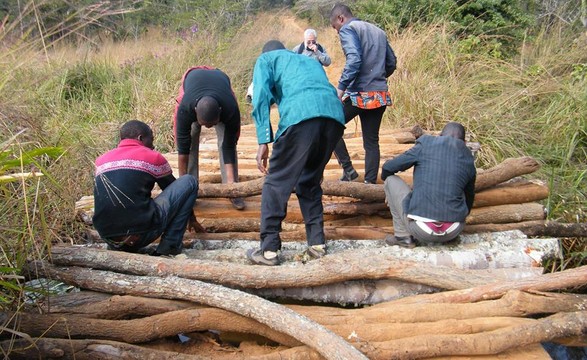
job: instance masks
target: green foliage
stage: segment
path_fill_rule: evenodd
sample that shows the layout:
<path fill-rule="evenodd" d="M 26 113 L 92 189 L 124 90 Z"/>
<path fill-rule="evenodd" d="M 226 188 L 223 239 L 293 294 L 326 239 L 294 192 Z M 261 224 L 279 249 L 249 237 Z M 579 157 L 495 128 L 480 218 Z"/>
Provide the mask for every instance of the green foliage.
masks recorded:
<path fill-rule="evenodd" d="M 522 11 L 519 0 L 481 0 L 477 1 L 455 0 L 427 0 L 388 1 L 366 0 L 357 3 L 357 10 L 355 15 L 365 20 L 370 21 L 390 30 L 400 30 L 415 26 L 420 26 L 441 23 L 450 24 L 450 29 L 452 34 L 462 40 L 462 49 L 470 53 L 484 52 L 498 59 L 510 53 L 524 37 L 526 28 L 531 24 L 531 17 Z"/>
<path fill-rule="evenodd" d="M 0 145 L 0 201 L 0 242 L 2 246 L 2 251 L 0 259 L 0 309 L 12 309 L 22 301 L 23 291 L 22 278 L 19 273 L 26 260 L 28 255 L 37 254 L 40 258 L 50 244 L 51 238 L 47 237 L 46 208 L 43 204 L 45 197 L 43 182 L 55 182 L 46 171 L 46 165 L 50 165 L 53 160 L 63 155 L 63 149 L 52 147 L 26 149 L 18 141 L 22 132 L 4 140 Z M 40 175 L 46 175 L 46 180 L 41 180 Z"/>
<path fill-rule="evenodd" d="M 453 0 L 415 0 L 397 1 L 399 0 L 387 1 L 368 0 L 358 2 L 356 11 L 354 15 L 364 20 L 372 22 L 384 28 L 391 29 L 404 29 L 417 24 L 431 24 L 440 22 L 444 20 L 450 20 L 457 8 L 457 3 Z"/>
<path fill-rule="evenodd" d="M 72 69 L 66 69 L 62 79 L 63 88 L 61 92 L 63 101 L 70 102 L 88 101 L 89 102 L 110 103 L 121 108 L 129 109 L 132 101 L 132 91 L 128 83 L 125 78 L 125 73 L 107 64 L 85 63 L 75 65 Z"/>

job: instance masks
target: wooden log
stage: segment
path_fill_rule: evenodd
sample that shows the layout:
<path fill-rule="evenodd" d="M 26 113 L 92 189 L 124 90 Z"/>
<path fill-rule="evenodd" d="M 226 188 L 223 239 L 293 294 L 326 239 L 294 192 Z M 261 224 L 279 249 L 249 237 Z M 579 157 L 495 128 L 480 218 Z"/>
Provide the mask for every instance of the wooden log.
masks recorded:
<path fill-rule="evenodd" d="M 303 314 L 307 314 L 311 311 L 311 318 L 324 326 L 341 325 L 374 324 L 383 322 L 408 323 L 430 322 L 449 319 L 454 319 L 458 320 L 482 317 L 502 316 L 509 317 L 519 317 L 543 314 L 551 314 L 559 312 L 570 312 L 583 308 L 587 304 L 585 296 L 550 297 L 550 293 L 545 296 L 535 295 L 520 291 L 508 291 L 502 298 L 471 303 L 424 303 L 417 302 L 407 303 L 400 299 L 350 311 L 342 311 L 336 308 L 314 306 L 310 311 L 307 306 L 295 305 L 288 306 L 294 310 Z M 428 294 L 412 296 L 415 298 L 429 296 Z M 550 305 L 554 306 L 547 310 Z"/>
<path fill-rule="evenodd" d="M 474 207 L 497 206 L 495 205 L 515 204 L 536 202 L 547 198 L 549 193 L 548 187 L 541 181 L 535 180 L 528 181 L 523 180 L 521 181 L 516 181 L 503 183 L 491 188 L 479 191 L 475 193 Z"/>
<path fill-rule="evenodd" d="M 301 346 L 300 342 L 275 331 L 253 320 L 221 309 L 203 308 L 167 312 L 139 319 L 125 320 L 108 320 L 60 314 L 0 313 L 0 317 L 4 324 L 30 336 L 69 339 L 93 339 L 117 341 L 132 344 L 138 344 L 187 333 L 212 329 L 223 332 L 259 335 L 271 341 L 287 346 Z M 329 329 L 342 337 L 347 337 L 351 334 L 362 341 L 386 341 L 415 336 L 441 334 L 468 334 L 493 330 L 519 324 L 531 323 L 536 320 L 512 317 L 484 317 L 460 320 L 453 319 L 416 323 L 388 323 L 341 325 L 330 326 Z"/>
<path fill-rule="evenodd" d="M 56 314 L 40 314 L 0 312 L 0 319 L 4 325 L 16 329 L 33 337 L 40 337 L 44 336 L 52 338 L 93 339 L 110 340 L 133 344 L 145 343 L 183 333 L 187 333 L 212 329 L 219 331 L 233 331 L 242 333 L 258 335 L 275 342 L 288 346 L 298 346 L 302 344 L 293 338 L 276 331 L 267 326 L 249 318 L 220 309 L 212 308 L 201 308 L 172 311 L 132 320 L 117 320 L 98 318 L 86 318 L 72 315 Z"/>
<path fill-rule="evenodd" d="M 491 187 L 519 176 L 531 173 L 537 171 L 540 167 L 537 161 L 530 157 L 524 157 L 520 158 L 510 158 L 492 168 L 486 170 L 478 173 L 475 187 L 477 192 Z M 322 185 L 323 191 L 325 195 L 341 196 L 361 199 L 365 201 L 382 201 L 385 197 L 382 186 L 377 184 L 365 184 L 353 182 L 324 181 Z M 199 197 L 203 198 L 212 197 L 244 197 L 257 195 L 261 194 L 263 182 L 263 178 L 234 184 L 200 184 Z"/>
<path fill-rule="evenodd" d="M 493 360 L 497 357 L 501 360 L 552 360 L 551 356 L 546 351 L 541 344 L 532 344 L 532 345 L 516 347 L 502 352 L 497 355 L 477 355 L 451 356 L 429 357 L 428 360 Z M 254 360 L 301 360 L 318 359 L 316 353 L 306 347 L 298 347 L 263 355 L 250 356 L 249 359 Z"/>
<path fill-rule="evenodd" d="M 124 296 L 85 290 L 62 294 L 50 295 L 41 300 L 36 304 L 40 307 L 30 311 L 40 310 L 42 313 L 53 314 L 63 314 L 91 318 L 96 318 L 110 320 L 120 320 L 151 316 L 168 312 L 191 309 L 198 309 L 207 308 L 195 303 L 187 301 L 140 297 L 136 296 Z"/>
<path fill-rule="evenodd" d="M 489 169 L 479 172 L 478 171 L 475 187 L 476 191 L 480 191 L 491 187 L 519 176 L 532 173 L 536 171 L 540 168 L 540 164 L 536 160 L 531 157 L 525 156 L 527 157 L 511 158 L 506 159 L 501 163 Z"/>
<path fill-rule="evenodd" d="M 432 294 L 427 294 L 399 299 L 394 302 L 399 303 L 428 303 L 433 302 L 437 303 L 444 302 L 456 303 L 461 302 L 472 302 L 498 298 L 510 290 L 541 291 L 562 290 L 572 288 L 579 286 L 584 286 L 587 281 L 587 265 L 558 272 L 545 274 L 539 277 L 528 278 L 511 281 L 493 283 L 463 290 L 448 291 Z"/>
<path fill-rule="evenodd" d="M 434 293 L 442 290 L 434 287 L 414 283 L 389 279 L 384 280 L 355 280 L 332 284 L 313 287 L 293 287 L 276 289 L 272 288 L 266 289 L 247 289 L 247 292 L 269 299 L 304 301 L 316 303 L 337 304 L 343 306 L 359 306 L 372 305 L 414 295 Z M 504 275 L 511 279 L 522 277 L 540 275 L 532 269 L 516 269 L 516 273 L 508 273 Z"/>
<path fill-rule="evenodd" d="M 549 341 L 565 337 L 578 336 L 587 331 L 587 311 L 578 311 L 576 312 L 555 314 L 544 319 L 539 319 L 535 323 L 519 325 L 487 332 L 467 335 L 435 335 L 396 340 L 383 343 L 375 343 L 358 346 L 371 360 L 386 359 L 418 359 L 438 356 L 469 355 L 496 355 L 508 349 Z"/>
<path fill-rule="evenodd" d="M 527 235 L 530 236 L 545 236 L 568 237 L 587 237 L 587 223 L 562 223 L 554 221 L 549 221 L 541 222 L 527 222 L 518 228 Z"/>
<path fill-rule="evenodd" d="M 396 279 L 446 289 L 460 289 L 499 281 L 495 274 L 487 275 L 471 270 L 466 270 L 445 266 L 432 266 L 428 263 L 415 262 L 407 259 L 398 258 L 395 247 L 368 249 L 359 249 L 332 254 L 319 260 L 306 262 L 293 262 L 277 267 L 263 267 L 251 265 L 232 264 L 190 259 L 186 260 L 167 259 L 128 253 L 86 248 L 56 247 L 52 249 L 53 264 L 65 266 L 85 266 L 101 269 L 143 275 L 157 276 L 178 275 L 185 278 L 209 281 L 242 288 L 270 288 L 318 286 L 356 279 Z M 434 261 L 454 266 L 450 257 L 444 256 Z"/>
<path fill-rule="evenodd" d="M 356 309 L 345 309 L 321 306 L 285 305 L 297 312 L 322 324 L 341 336 L 347 338 L 354 333 L 354 338 L 372 341 L 384 341 L 426 334 L 473 333 L 492 330 L 518 324 L 532 323 L 533 319 L 527 319 L 523 317 L 564 312 L 571 312 L 585 307 L 587 300 L 585 295 L 547 293 L 530 293 L 518 291 L 510 291 L 503 298 L 473 303 L 455 304 L 433 303 L 423 306 L 417 303 L 411 304 L 400 304 L 396 301 L 371 307 Z M 193 320 L 204 324 L 213 323 L 216 317 L 227 323 L 221 325 L 223 330 L 241 332 L 252 331 L 256 333 L 253 325 L 255 321 L 221 309 L 209 308 L 188 309 L 175 311 L 178 306 L 176 301 L 168 301 L 169 314 L 187 318 L 196 313 L 198 320 Z M 132 317 L 137 306 L 130 307 L 122 303 L 121 300 L 129 301 L 134 304 L 150 308 L 148 299 L 132 296 L 113 296 L 114 302 L 95 306 L 103 309 L 105 318 L 116 316 L 123 310 L 131 310 L 127 315 Z M 39 323 L 44 325 L 35 324 L 32 316 L 24 316 L 21 329 L 35 333 L 51 326 L 51 316 L 40 319 Z M 109 326 L 105 326 L 98 334 L 94 328 L 103 323 L 92 322 L 91 330 L 79 325 L 74 333 L 82 335 L 84 331 L 93 336 L 100 335 L 108 336 Z M 58 314 L 67 319 L 79 319 L 83 317 L 66 315 L 72 311 L 80 315 L 80 309 L 66 309 Z M 181 318 L 175 330 L 179 332 L 186 327 L 193 327 Z M 68 336 L 65 330 L 49 330 L 53 336 Z M 103 324 L 109 325 L 134 323 L 134 319 L 126 321 L 111 321 Z M 162 311 L 161 299 L 153 299 L 158 301 L 153 308 L 153 312 Z M 88 315 L 93 318 L 97 314 L 93 311 L 89 311 Z M 116 337 L 125 336 L 115 330 Z M 150 317 L 153 322 L 160 317 Z M 83 307 L 83 311 L 88 311 L 88 307 Z M 182 301 L 179 306 L 184 306 Z M 78 321 L 68 320 L 73 323 Z"/>
<path fill-rule="evenodd" d="M 504 223 L 496 224 L 492 223 L 484 224 L 467 224 L 462 233 L 466 234 L 481 233 L 500 232 L 514 230 L 518 230 L 528 236 L 545 236 L 562 238 L 563 237 L 587 237 L 587 223 L 562 223 L 554 221 L 540 220 L 533 220 L 531 221 L 525 221 L 510 223 Z"/>
<path fill-rule="evenodd" d="M 4 354 L 8 355 L 10 360 L 50 359 L 79 360 L 117 359 L 142 360 L 192 360 L 203 359 L 198 356 L 168 351 L 161 351 L 154 349 L 112 341 L 102 340 L 94 340 L 54 339 L 43 337 L 38 338 L 11 340 L 5 340 L 0 342 L 0 348 Z"/>
<path fill-rule="evenodd" d="M 387 359 L 410 359 L 433 358 L 443 356 L 463 356 L 486 355 L 494 356 L 510 349 L 517 349 L 569 336 L 579 335 L 587 330 L 587 311 L 568 313 L 556 314 L 544 319 L 537 320 L 535 323 L 518 325 L 492 331 L 466 335 L 427 335 L 383 342 L 367 342 L 354 344 L 372 360 Z M 304 351 L 308 356 L 312 356 L 310 352 L 301 347 L 287 350 L 281 354 L 285 359 L 289 356 L 286 351 L 296 351 L 299 358 Z M 257 360 L 276 359 L 266 355 L 251 358 Z"/>
<path fill-rule="evenodd" d="M 249 206 L 245 211 L 241 211 L 227 207 L 218 208 L 204 205 L 203 200 L 195 212 L 202 226 L 210 232 L 258 232 L 260 228 L 260 209 Z M 544 206 L 538 203 L 526 203 L 522 204 L 515 204 L 488 206 L 473 209 L 466 219 L 466 224 L 470 225 L 483 224 L 508 224 L 526 221 L 543 220 L 545 216 Z M 364 223 L 363 228 L 345 224 L 345 217 L 325 217 L 326 222 L 338 221 L 336 228 L 325 226 L 324 229 L 327 239 L 344 239 L 346 235 L 348 239 L 382 239 L 392 230 L 392 222 L 389 210 L 384 216 L 377 216 Z M 301 231 L 305 233 L 304 228 L 299 224 L 291 224 L 302 220 L 302 215 L 297 204 L 289 204 L 288 209 L 288 215 L 282 229 L 284 231 Z M 342 207 L 342 211 L 331 211 L 338 216 L 341 212 L 352 211 L 353 206 Z M 383 222 L 388 231 L 377 229 L 382 224 L 374 222 L 379 218 Z M 386 204 L 381 204 L 376 207 L 372 205 L 371 209 L 384 208 Z M 336 209 L 337 207 L 334 203 L 329 209 Z M 305 239 L 297 234 L 296 239 Z M 290 237 L 284 234 L 285 239 Z"/>
<path fill-rule="evenodd" d="M 240 291 L 191 279 L 184 279 L 171 276 L 164 278 L 144 276 L 135 276 L 82 268 L 78 268 L 73 271 L 64 271 L 45 263 L 42 267 L 44 272 L 51 278 L 58 279 L 77 286 L 83 288 L 116 294 L 125 294 L 187 300 L 220 308 L 251 318 L 277 331 L 284 333 L 309 346 L 327 359 L 367 359 L 364 355 L 338 336 L 316 323 L 283 306 Z"/>
<path fill-rule="evenodd" d="M 476 224 L 499 223 L 510 223 L 533 220 L 541 220 L 545 218 L 545 209 L 543 205 L 536 203 L 526 203 L 524 204 L 515 204 L 503 205 L 489 206 L 473 209 L 466 219 L 466 223 L 471 225 Z"/>
<path fill-rule="evenodd" d="M 386 306 L 386 313 L 379 311 L 366 318 L 363 314 L 371 312 L 378 307 L 353 310 L 330 308 L 326 314 L 323 307 L 298 306 L 295 310 L 316 321 L 329 316 L 339 319 L 338 324 L 326 325 L 329 329 L 343 337 L 365 341 L 384 341 L 428 334 L 467 334 L 493 330 L 519 324 L 531 323 L 536 320 L 523 318 L 519 316 L 573 311 L 578 308 L 583 308 L 587 303 L 585 296 L 569 294 L 539 294 L 511 291 L 498 301 L 486 301 L 476 304 L 457 304 L 451 308 L 439 303 L 422 308 L 419 304 L 392 306 Z M 136 316 L 135 311 L 140 308 L 139 313 L 163 314 L 165 307 L 178 321 L 174 331 L 180 332 L 193 327 L 183 318 L 190 318 L 191 310 L 184 310 L 184 302 L 128 296 L 112 296 L 112 300 L 101 300 L 89 306 L 54 308 L 54 315 L 77 314 L 72 318 L 65 316 L 72 325 L 72 333 L 78 333 L 74 326 L 84 329 L 77 321 L 87 322 L 92 335 L 109 333 L 89 320 L 74 320 L 83 317 L 117 318 L 126 310 L 129 317 Z M 223 331 L 253 329 L 252 333 L 257 333 L 254 326 L 257 322 L 223 310 L 211 308 L 197 308 L 197 323 L 215 323 L 220 318 L 223 323 Z M 51 317 L 39 319 L 42 326 L 35 324 L 33 318 L 21 322 L 21 329 L 31 333 L 42 330 L 45 326 L 50 329 L 46 336 L 55 336 L 59 329 L 52 329 Z M 124 327 L 133 321 L 118 322 Z M 157 322 L 158 317 L 151 317 L 149 321 Z M 243 321 L 251 324 L 243 326 Z M 419 314 L 416 318 L 410 314 Z M 161 306 L 166 301 L 168 306 Z M 342 322 L 343 317 L 349 319 Z M 452 318 L 456 315 L 459 320 Z"/>

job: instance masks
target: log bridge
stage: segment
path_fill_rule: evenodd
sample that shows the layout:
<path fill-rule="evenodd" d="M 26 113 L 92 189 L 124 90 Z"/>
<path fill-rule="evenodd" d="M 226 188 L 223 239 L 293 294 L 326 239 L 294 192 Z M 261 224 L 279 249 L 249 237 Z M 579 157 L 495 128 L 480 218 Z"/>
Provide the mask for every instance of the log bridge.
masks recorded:
<path fill-rule="evenodd" d="M 0 346 L 10 359 L 48 358 L 71 359 L 488 359 L 551 359 L 540 343 L 549 342 L 581 347 L 587 345 L 587 296 L 567 292 L 587 282 L 587 266 L 544 275 L 543 267 L 547 259 L 560 256 L 559 237 L 587 236 L 586 224 L 563 224 L 545 220 L 545 208 L 540 202 L 548 197 L 548 186 L 530 175 L 540 168 L 538 162 L 529 157 L 507 159 L 493 168 L 478 170 L 474 208 L 466 221 L 465 233 L 451 244 L 410 249 L 386 246 L 382 238 L 393 231 L 391 216 L 385 202 L 382 184 L 342 183 L 337 180 L 342 172 L 333 158 L 327 166 L 323 181 L 325 226 L 329 255 L 319 260 L 310 259 L 304 254 L 305 232 L 299 207 L 293 193 L 283 227 L 283 265 L 276 267 L 253 266 L 246 261 L 244 251 L 258 245 L 262 177 L 255 165 L 256 144 L 253 125 L 244 125 L 238 147 L 240 184 L 220 185 L 215 132 L 204 129 L 201 137 L 200 190 L 194 210 L 206 233 L 185 233 L 186 259 L 171 259 L 108 251 L 90 226 L 85 245 L 53 247 L 49 261 L 31 261 L 24 270 L 27 277 L 72 285 L 77 291 L 45 296 L 19 313 L 1 312 L 3 328 Z M 382 160 L 407 150 L 424 131 L 417 127 L 402 129 L 381 129 Z M 364 163 L 360 129 L 349 127 L 345 136 L 354 165 L 361 174 Z M 75 206 L 81 220 L 91 226 L 93 199 L 85 196 Z M 245 197 L 246 210 L 234 211 L 227 198 Z M 175 169 L 177 154 L 165 154 Z M 411 184 L 411 171 L 399 175 Z"/>

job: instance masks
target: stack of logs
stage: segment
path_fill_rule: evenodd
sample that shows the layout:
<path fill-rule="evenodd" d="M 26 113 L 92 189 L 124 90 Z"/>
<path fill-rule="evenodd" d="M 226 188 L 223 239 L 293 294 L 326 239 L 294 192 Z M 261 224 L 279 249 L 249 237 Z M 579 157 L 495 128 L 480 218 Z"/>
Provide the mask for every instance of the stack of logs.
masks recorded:
<path fill-rule="evenodd" d="M 12 359 L 50 358 L 71 359 L 387 359 L 493 359 L 551 359 L 540 343 L 554 342 L 571 346 L 587 346 L 587 296 L 544 291 L 572 288 L 587 282 L 587 266 L 555 273 L 508 281 L 489 277 L 484 273 L 394 259 L 392 248 L 381 249 L 381 257 L 375 248 L 360 253 L 358 262 L 355 253 L 337 253 L 318 260 L 275 267 L 237 265 L 211 261 L 168 259 L 96 249 L 67 247 L 52 249 L 52 264 L 42 261 L 30 262 L 28 269 L 30 277 L 44 276 L 86 289 L 81 292 L 48 298 L 43 305 L 28 312 L 0 314 L 5 331 L 0 347 Z M 291 280 L 303 285 L 357 278 L 390 278 L 416 282 L 441 281 L 443 288 L 455 290 L 412 296 L 363 308 L 352 309 L 328 306 L 281 305 L 227 286 L 259 286 Z"/>
<path fill-rule="evenodd" d="M 381 184 L 344 183 L 337 180 L 341 172 L 335 160 L 329 162 L 323 181 L 326 234 L 332 251 L 322 259 L 312 261 L 299 253 L 306 239 L 301 216 L 294 194 L 290 201 L 283 233 L 285 263 L 276 267 L 251 266 L 244 259 L 244 249 L 258 246 L 259 209 L 262 180 L 254 159 L 257 147 L 253 126 L 244 126 L 238 148 L 241 184 L 219 185 L 215 132 L 203 132 L 200 163 L 200 189 L 195 211 L 207 233 L 186 234 L 185 247 L 221 250 L 187 250 L 188 260 L 172 259 L 108 251 L 99 246 L 53 247 L 49 261 L 32 261 L 26 269 L 29 278 L 48 278 L 76 286 L 81 292 L 48 297 L 31 311 L 1 314 L 5 331 L 0 347 L 12 359 L 46 358 L 83 359 L 450 359 L 551 359 L 540 343 L 555 342 L 572 346 L 587 345 L 587 296 L 556 292 L 587 284 L 587 266 L 545 275 L 539 264 L 546 253 L 557 256 L 557 239 L 529 239 L 518 231 L 531 235 L 561 235 L 578 230 L 574 225 L 545 222 L 544 207 L 537 202 L 549 196 L 546 185 L 518 177 L 538 170 L 538 162 L 528 157 L 507 160 L 493 168 L 478 173 L 475 207 L 467 220 L 466 232 L 459 244 L 440 247 L 405 249 L 383 246 L 383 237 L 393 231 Z M 359 282 L 368 294 L 354 303 L 365 307 L 315 306 L 307 304 L 279 304 L 266 299 L 268 292 L 287 288 L 312 289 L 343 285 L 355 293 Z M 415 129 L 381 131 L 382 160 L 407 150 L 421 132 Z M 361 138 L 355 134 L 346 142 L 359 173 L 363 168 Z M 78 201 L 77 208 L 84 221 L 91 221 L 92 198 Z M 516 229 L 519 236 L 498 241 L 499 235 L 479 233 Z M 245 197 L 246 210 L 233 210 L 227 197 Z M 412 293 L 397 291 L 398 282 L 420 287 Z M 379 293 L 373 292 L 382 282 L 397 282 Z M 467 253 L 482 248 L 477 257 L 468 262 Z M 174 166 L 177 156 L 168 153 L 168 158 Z M 400 175 L 411 183 L 410 172 Z M 513 248 L 526 259 L 514 256 Z"/>
<path fill-rule="evenodd" d="M 195 210 L 196 216 L 208 233 L 187 234 L 187 239 L 213 240 L 241 239 L 246 240 L 257 240 L 260 223 L 260 200 L 263 178 L 256 165 L 257 144 L 254 126 L 245 124 L 242 128 L 238 148 L 239 175 L 241 183 L 231 186 L 219 184 L 220 180 L 216 136 L 213 129 L 203 129 L 200 147 L 200 188 Z M 534 179 L 521 179 L 520 176 L 530 174 L 538 170 L 541 165 L 531 157 L 509 158 L 494 167 L 486 170 L 478 169 L 474 208 L 466 221 L 465 233 L 493 232 L 519 229 L 529 236 L 539 235 L 552 236 L 578 236 L 587 232 L 587 226 L 545 222 L 545 207 L 537 201 L 548 198 L 548 188 L 544 182 Z M 382 184 L 363 184 L 364 154 L 360 132 L 345 135 L 348 149 L 356 169 L 361 175 L 357 181 L 352 183 L 337 181 L 342 172 L 334 157 L 328 162 L 324 175 L 323 192 L 325 231 L 327 240 L 340 239 L 381 239 L 393 231 L 391 216 L 385 202 Z M 418 125 L 408 129 L 382 129 L 380 136 L 381 160 L 389 159 L 407 150 L 424 131 Z M 296 196 L 292 193 L 283 227 L 282 240 L 287 241 L 302 241 L 306 238 L 302 217 Z M 91 223 L 93 197 L 87 196 L 77 201 L 76 208 L 86 222 Z M 243 212 L 232 208 L 227 197 L 245 197 L 246 208 Z M 177 174 L 177 154 L 168 153 L 167 158 Z M 398 175 L 411 184 L 412 172 L 409 170 Z"/>

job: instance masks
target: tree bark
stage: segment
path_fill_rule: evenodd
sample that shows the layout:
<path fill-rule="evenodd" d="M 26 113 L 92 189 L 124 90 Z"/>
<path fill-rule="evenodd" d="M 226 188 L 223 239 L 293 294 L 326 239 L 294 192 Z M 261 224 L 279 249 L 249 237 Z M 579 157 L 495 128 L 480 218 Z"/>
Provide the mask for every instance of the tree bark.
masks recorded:
<path fill-rule="evenodd" d="M 186 333 L 211 330 L 230 331 L 258 335 L 275 342 L 288 346 L 300 346 L 300 342 L 252 319 L 225 310 L 213 308 L 201 308 L 172 311 L 138 319 L 127 320 L 95 319 L 78 316 L 58 314 L 47 314 L 43 315 L 24 313 L 0 313 L 0 319 L 5 326 L 9 326 L 34 337 L 85 339 L 95 339 L 117 341 L 134 344 L 150 342 L 162 338 L 174 336 L 180 333 Z"/>
<path fill-rule="evenodd" d="M 587 311 L 556 314 L 539 320 L 532 324 L 527 324 L 481 333 L 466 335 L 442 335 L 415 337 L 380 343 L 364 344 L 364 346 L 358 346 L 371 360 L 388 359 L 417 359 L 441 356 L 468 355 L 495 355 L 510 349 L 553 340 L 564 337 L 579 336 L 587 331 Z"/>
<path fill-rule="evenodd" d="M 338 336 L 320 325 L 297 313 L 283 306 L 243 292 L 218 285 L 210 284 L 195 280 L 179 278 L 172 276 L 164 278 L 144 276 L 136 276 L 82 268 L 73 268 L 65 271 L 45 263 L 42 268 L 51 278 L 60 280 L 83 288 L 116 294 L 125 294 L 187 300 L 220 308 L 251 318 L 275 330 L 288 335 L 315 350 L 327 359 L 367 359 L 364 355 Z"/>
<path fill-rule="evenodd" d="M 467 224 L 463 232 L 466 234 L 478 233 L 499 232 L 513 230 L 519 230 L 528 236 L 544 236 L 561 238 L 566 237 L 587 237 L 587 223 L 562 223 L 554 221 L 540 220 L 535 220 L 531 221 L 526 221 L 511 223 L 496 224 L 492 223 L 484 224 Z"/>
<path fill-rule="evenodd" d="M 550 355 L 546 352 L 541 344 L 534 344 L 528 346 L 509 349 L 499 354 L 498 359 L 503 360 L 551 360 Z M 297 347 L 268 354 L 248 357 L 252 360 L 305 360 L 316 359 L 317 354 L 306 347 Z M 430 360 L 496 360 L 496 355 L 464 355 L 466 356 L 432 357 L 426 358 Z"/>
<path fill-rule="evenodd" d="M 384 341 L 426 334 L 462 334 L 488 331 L 513 325 L 533 322 L 523 317 L 562 312 L 570 312 L 587 306 L 587 296 L 581 295 L 546 293 L 530 293 L 518 291 L 510 291 L 500 299 L 483 301 L 475 303 L 458 303 L 454 304 L 434 303 L 423 306 L 419 303 L 411 304 L 399 304 L 395 301 L 367 308 L 353 309 L 345 309 L 330 307 L 285 305 L 295 311 L 327 327 L 337 334 L 345 338 L 354 333 L 354 338 L 364 341 Z M 176 306 L 173 301 L 169 301 L 169 312 L 138 320 L 103 320 L 95 321 L 61 313 L 40 317 L 38 321 L 28 314 L 19 319 L 20 329 L 34 336 L 40 332 L 48 331 L 47 336 L 72 337 L 108 337 L 112 339 L 135 339 L 134 341 L 154 338 L 169 333 L 187 332 L 191 329 L 213 329 L 246 333 L 258 334 L 282 343 L 291 345 L 294 341 L 290 337 L 277 333 L 268 336 L 263 334 L 264 329 L 258 330 L 254 326 L 262 326 L 258 322 L 224 310 L 212 308 L 187 309 L 174 311 Z M 149 300 L 130 296 L 119 297 L 113 296 L 115 309 L 96 303 L 98 308 L 105 308 L 105 317 L 112 317 L 129 308 L 121 300 L 149 307 Z M 147 323 L 158 323 L 165 318 L 163 322 L 166 329 L 155 334 L 148 334 Z M 48 328 L 55 327 L 58 315 L 65 321 L 71 323 L 71 330 Z M 136 327 L 141 334 L 133 337 L 114 327 L 129 328 Z M 160 303 L 155 303 L 154 311 L 161 311 Z M 89 316 L 95 316 L 94 312 L 85 307 L 83 311 L 89 311 Z M 68 312 L 73 311 L 79 314 L 79 309 L 63 309 Z M 137 315 L 131 310 L 126 316 Z M 172 318 L 177 319 L 176 323 L 172 323 Z M 218 326 L 215 322 L 224 322 Z M 198 324 L 191 324 L 190 319 Z M 85 322 L 89 325 L 79 324 Z"/>
<path fill-rule="evenodd" d="M 540 165 L 536 160 L 531 157 L 525 156 L 527 157 L 511 158 L 506 159 L 501 163 L 489 169 L 478 172 L 475 187 L 475 191 L 480 191 L 496 185 L 519 176 L 532 173 L 540 169 Z"/>
<path fill-rule="evenodd" d="M 522 157 L 520 158 L 509 158 L 494 167 L 478 173 L 475 188 L 477 192 L 491 187 L 519 176 L 531 173 L 537 171 L 540 167 L 537 161 L 530 157 Z M 360 199 L 368 202 L 378 201 L 382 201 L 385 197 L 382 186 L 377 184 L 365 184 L 354 182 L 343 182 L 342 181 L 324 181 L 322 185 L 324 195 L 350 197 Z M 199 190 L 198 197 L 202 198 L 223 197 L 244 197 L 257 195 L 261 194 L 264 178 L 232 184 L 213 184 L 201 183 Z"/>
<path fill-rule="evenodd" d="M 482 207 L 473 209 L 466 219 L 466 224 L 470 225 L 477 224 L 500 223 L 510 223 L 533 220 L 541 220 L 545 218 L 545 209 L 543 205 L 536 203 L 526 203 L 524 204 L 515 204 L 491 206 Z"/>
<path fill-rule="evenodd" d="M 474 302 L 483 300 L 499 298 L 509 290 L 540 291 L 562 290 L 580 286 L 584 286 L 587 282 L 587 265 L 558 272 L 545 274 L 539 277 L 521 279 L 512 281 L 500 282 L 462 290 L 448 291 L 432 294 L 426 294 L 395 300 L 394 304 L 405 303 L 443 303 L 448 302 L 452 303 L 469 302 Z"/>
<path fill-rule="evenodd" d="M 369 249 L 359 249 L 333 254 L 316 261 L 298 262 L 277 267 L 220 263 L 215 261 L 166 259 L 122 252 L 85 248 L 56 247 L 52 248 L 52 262 L 60 266 L 82 266 L 140 275 L 159 276 L 178 275 L 185 278 L 213 282 L 241 288 L 262 288 L 305 287 L 322 285 L 357 279 L 395 279 L 422 284 L 444 289 L 461 289 L 502 280 L 494 274 L 486 274 L 473 270 L 466 270 L 443 266 L 434 266 L 429 263 L 419 263 L 399 258 L 392 247 Z"/>
<path fill-rule="evenodd" d="M 9 355 L 8 359 L 15 360 L 46 359 L 81 360 L 116 359 L 143 360 L 202 360 L 203 358 L 199 356 L 167 351 L 161 351 L 149 348 L 117 342 L 104 340 L 84 340 L 62 339 L 54 339 L 43 337 L 41 338 L 34 338 L 29 341 L 23 339 L 15 340 L 7 340 L 0 342 L 0 347 L 3 353 Z"/>

